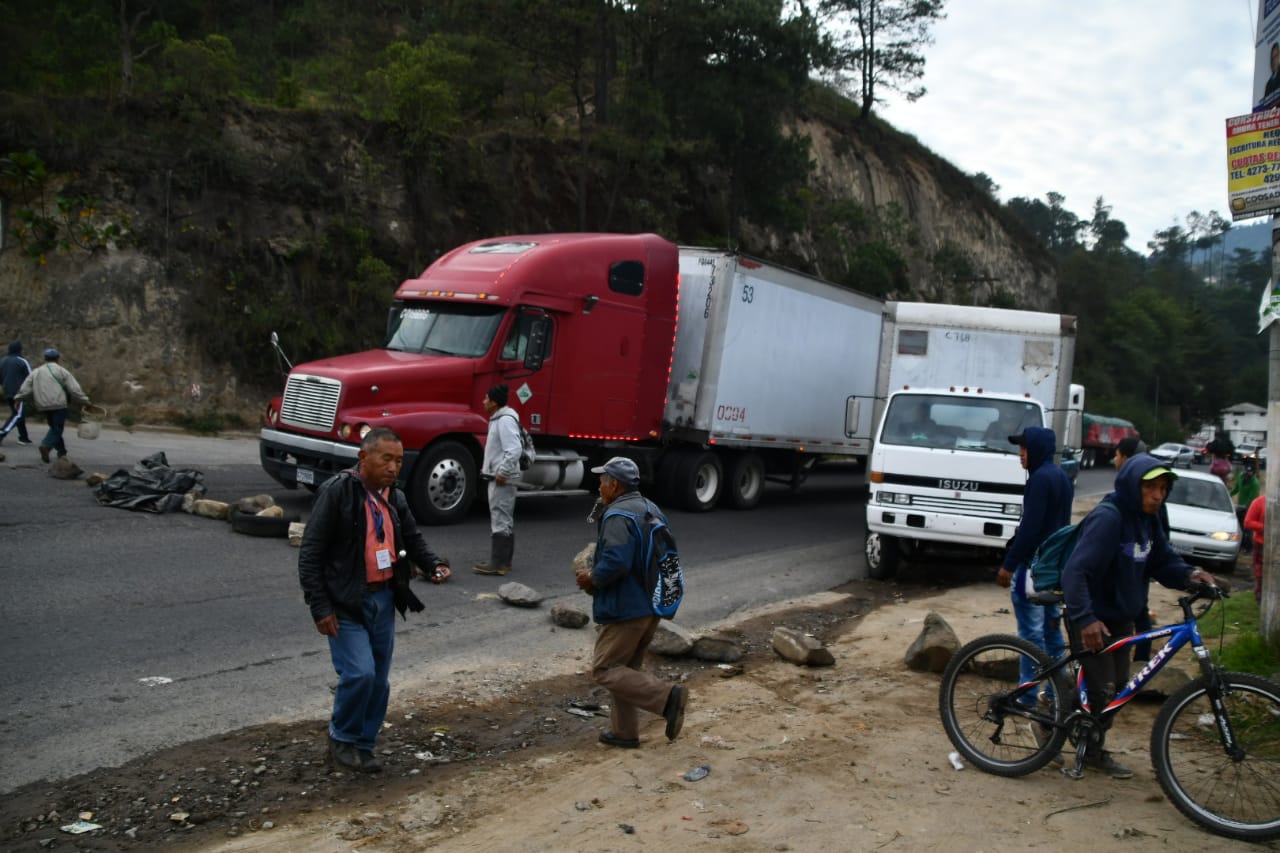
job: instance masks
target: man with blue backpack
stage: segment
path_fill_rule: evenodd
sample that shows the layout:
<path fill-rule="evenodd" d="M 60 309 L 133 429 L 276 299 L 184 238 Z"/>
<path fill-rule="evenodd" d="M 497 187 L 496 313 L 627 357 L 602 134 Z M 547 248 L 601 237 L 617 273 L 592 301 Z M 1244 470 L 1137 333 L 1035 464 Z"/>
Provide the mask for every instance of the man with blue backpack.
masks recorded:
<path fill-rule="evenodd" d="M 1039 546 L 1052 534 L 1069 523 L 1074 495 L 1074 488 L 1069 477 L 1054 461 L 1056 435 L 1052 429 L 1030 426 L 1018 434 L 1009 436 L 1009 441 L 1018 446 L 1022 465 L 1028 474 L 1023 496 L 1022 514 L 1016 533 L 1009 545 L 996 579 L 1001 587 L 1011 587 L 1011 600 L 1017 624 L 1018 636 L 1034 643 L 1055 658 L 1064 652 L 1065 644 L 1061 630 L 1061 611 L 1057 604 L 1040 604 L 1029 599 L 1028 565 Z M 1034 677 L 1030 661 L 1023 658 L 1021 677 L 1025 682 Z M 1028 696 L 1027 705 L 1035 705 L 1036 697 Z"/>
<path fill-rule="evenodd" d="M 635 461 L 618 455 L 591 471 L 600 475 L 599 493 L 606 510 L 600 518 L 592 570 L 580 569 L 575 573 L 578 587 L 593 596 L 593 618 L 598 627 L 592 662 L 592 678 L 611 693 L 610 728 L 599 735 L 599 742 L 612 747 L 635 748 L 639 746 L 638 708 L 664 717 L 666 738 L 673 741 L 681 731 L 688 699 L 687 687 L 674 685 L 642 670 L 643 658 L 663 615 L 673 616 L 683 589 L 682 575 L 673 594 L 663 594 L 664 574 L 653 555 L 655 533 L 666 530 L 666 519 L 659 509 L 639 493 L 640 471 Z M 668 533 L 669 553 L 679 575 L 678 557 Z"/>

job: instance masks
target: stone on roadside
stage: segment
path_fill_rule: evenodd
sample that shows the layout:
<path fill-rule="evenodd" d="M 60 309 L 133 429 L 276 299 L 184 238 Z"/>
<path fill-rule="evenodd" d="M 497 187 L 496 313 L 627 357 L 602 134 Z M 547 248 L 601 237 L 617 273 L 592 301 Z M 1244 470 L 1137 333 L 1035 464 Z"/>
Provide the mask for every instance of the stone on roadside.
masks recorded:
<path fill-rule="evenodd" d="M 1166 666 L 1152 677 L 1137 694 L 1137 699 L 1162 701 L 1178 689 L 1191 681 L 1191 676 L 1181 669 L 1170 666 Z M 1131 666 L 1131 674 L 1136 673 L 1145 663 L 1134 662 Z"/>
<path fill-rule="evenodd" d="M 108 476 L 99 472 L 92 473 L 86 478 L 85 482 L 87 486 L 92 487 L 96 486 L 107 480 Z"/>
<path fill-rule="evenodd" d="M 256 496 L 242 497 L 236 503 L 236 507 L 239 512 L 246 514 L 258 514 L 263 510 L 276 505 L 271 495 L 261 494 Z"/>
<path fill-rule="evenodd" d="M 497 593 L 500 599 L 507 603 L 517 607 L 532 608 L 538 607 L 543 599 L 541 595 L 531 588 L 518 582 L 505 582 L 498 588 Z"/>
<path fill-rule="evenodd" d="M 783 626 L 774 627 L 772 638 L 772 644 L 774 651 L 786 660 L 800 665 L 811 666 L 834 666 L 834 657 L 821 641 L 799 630 Z"/>
<path fill-rule="evenodd" d="M 78 479 L 84 473 L 69 457 L 57 457 L 50 466 L 49 471 L 49 476 L 57 479 L 70 480 Z"/>
<path fill-rule="evenodd" d="M 905 660 L 907 667 L 913 671 L 941 673 L 960 646 L 959 640 L 951 626 L 938 613 L 930 611 L 925 617 L 923 629 L 907 650 Z"/>
<path fill-rule="evenodd" d="M 697 659 L 718 662 L 734 663 L 742 659 L 744 653 L 740 644 L 736 641 L 727 637 L 712 635 L 700 637 L 694 642 L 690 652 L 692 657 Z"/>
<path fill-rule="evenodd" d="M 260 517 L 283 518 L 284 516 L 284 511 L 282 507 L 273 505 L 256 512 L 256 515 Z"/>
<path fill-rule="evenodd" d="M 208 499 L 194 499 L 190 513 L 212 519 L 226 520 L 230 515 L 231 507 L 229 503 Z"/>
<path fill-rule="evenodd" d="M 302 522 L 291 522 L 288 528 L 288 540 L 290 545 L 296 547 L 300 547 L 305 530 L 306 525 Z"/>
<path fill-rule="evenodd" d="M 562 602 L 558 602 L 552 606 L 550 613 L 552 622 L 557 626 L 574 629 L 584 628 L 590 621 L 589 615 L 578 607 Z"/>
<path fill-rule="evenodd" d="M 692 632 L 677 623 L 665 619 L 660 622 L 648 648 L 650 652 L 666 656 L 677 657 L 684 656 L 690 653 L 694 645 L 696 638 Z"/>
<path fill-rule="evenodd" d="M 584 547 L 573 559 L 572 564 L 572 569 L 575 574 L 580 569 L 589 571 L 593 568 L 595 548 L 595 543 L 593 542 Z"/>

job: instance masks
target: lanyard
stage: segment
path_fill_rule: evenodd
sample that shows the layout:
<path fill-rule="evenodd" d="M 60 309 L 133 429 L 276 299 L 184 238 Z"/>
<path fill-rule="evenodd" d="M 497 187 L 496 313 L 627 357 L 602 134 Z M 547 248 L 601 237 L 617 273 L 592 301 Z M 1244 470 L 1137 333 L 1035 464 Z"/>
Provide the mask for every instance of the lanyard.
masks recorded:
<path fill-rule="evenodd" d="M 378 543 L 381 544 L 385 542 L 384 516 L 378 501 L 373 496 L 367 492 L 366 497 L 372 518 L 374 523 L 375 533 Z"/>

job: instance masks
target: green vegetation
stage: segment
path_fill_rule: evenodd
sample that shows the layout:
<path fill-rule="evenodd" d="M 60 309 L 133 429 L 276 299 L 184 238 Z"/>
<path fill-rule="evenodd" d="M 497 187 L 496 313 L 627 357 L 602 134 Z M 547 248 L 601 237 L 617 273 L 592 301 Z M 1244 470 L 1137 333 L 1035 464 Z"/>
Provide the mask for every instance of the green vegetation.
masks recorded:
<path fill-rule="evenodd" d="M 1269 678 L 1276 678 L 1280 673 L 1280 647 L 1268 644 L 1263 638 L 1260 631 L 1259 605 L 1250 591 L 1243 589 L 1224 601 L 1216 603 L 1208 615 L 1199 623 L 1202 636 L 1208 645 L 1217 646 L 1209 640 L 1223 639 L 1221 652 L 1214 648 L 1214 661 L 1228 670 L 1254 673 Z"/>
<path fill-rule="evenodd" d="M 225 430 L 240 430 L 246 428 L 246 423 L 243 417 L 238 414 L 220 411 L 217 408 L 200 412 L 191 412 L 175 413 L 171 419 L 174 424 L 189 432 L 207 435 L 215 435 Z"/>

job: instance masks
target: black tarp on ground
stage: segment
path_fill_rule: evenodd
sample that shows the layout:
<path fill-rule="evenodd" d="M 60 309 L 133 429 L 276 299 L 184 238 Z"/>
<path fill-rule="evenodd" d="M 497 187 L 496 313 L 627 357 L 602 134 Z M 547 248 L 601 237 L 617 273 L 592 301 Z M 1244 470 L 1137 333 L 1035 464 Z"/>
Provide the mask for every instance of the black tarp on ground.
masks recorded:
<path fill-rule="evenodd" d="M 204 495 L 203 473 L 190 469 L 174 469 L 169 467 L 164 452 L 158 452 L 140 460 L 131 470 L 119 469 L 94 489 L 99 504 L 137 511 L 161 513 L 181 510 L 184 496 L 194 489 L 198 495 Z"/>

